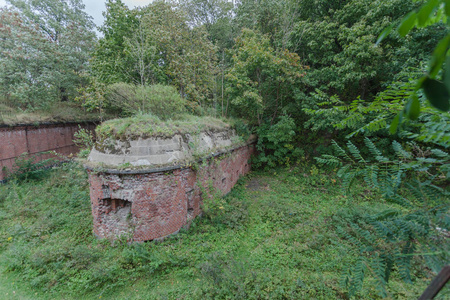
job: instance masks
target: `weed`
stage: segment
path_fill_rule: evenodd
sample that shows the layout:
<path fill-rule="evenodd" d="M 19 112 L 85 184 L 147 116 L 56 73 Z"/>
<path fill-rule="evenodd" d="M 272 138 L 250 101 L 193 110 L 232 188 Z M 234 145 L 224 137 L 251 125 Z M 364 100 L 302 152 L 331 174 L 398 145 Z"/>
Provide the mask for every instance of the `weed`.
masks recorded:
<path fill-rule="evenodd" d="M 88 130 L 83 128 L 82 129 L 80 125 L 78 125 L 79 129 L 74 134 L 74 139 L 73 141 L 77 147 L 79 147 L 82 151 L 83 153 L 83 150 L 89 150 L 89 151 L 93 148 L 94 144 L 94 138 L 92 132 Z M 84 155 L 82 154 L 80 151 L 80 155 Z"/>
<path fill-rule="evenodd" d="M 49 154 L 56 154 L 53 152 L 41 152 L 37 154 L 31 155 L 24 153 L 19 156 L 15 158 L 14 164 L 10 170 L 6 168 L 6 178 L 8 178 L 19 181 L 30 180 L 36 180 L 42 178 L 49 170 L 45 169 L 58 161 L 54 158 L 39 160 L 39 157 Z"/>

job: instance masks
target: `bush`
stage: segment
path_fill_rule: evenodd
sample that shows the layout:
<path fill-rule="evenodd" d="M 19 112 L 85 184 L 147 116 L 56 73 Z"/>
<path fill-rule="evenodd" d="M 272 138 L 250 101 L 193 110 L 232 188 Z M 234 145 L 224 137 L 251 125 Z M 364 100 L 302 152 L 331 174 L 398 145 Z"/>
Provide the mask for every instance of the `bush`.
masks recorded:
<path fill-rule="evenodd" d="M 77 147 L 78 147 L 82 150 L 91 150 L 94 146 L 94 136 L 90 130 L 83 128 L 82 129 L 80 125 L 78 125 L 78 131 L 74 133 L 73 137 L 74 137 L 73 141 Z"/>
<path fill-rule="evenodd" d="M 46 168 L 56 163 L 57 161 L 56 159 L 52 158 L 41 160 L 39 162 L 39 156 L 48 154 L 52 154 L 55 152 L 41 152 L 34 155 L 29 155 L 28 153 L 24 153 L 17 157 L 16 156 L 14 164 L 10 170 L 6 169 L 6 177 L 15 180 L 19 181 L 32 180 L 37 180 L 41 178 L 46 172 Z"/>
<path fill-rule="evenodd" d="M 80 148 L 80 151 L 78 155 L 79 157 L 86 158 L 89 154 L 91 150 L 94 146 L 94 140 L 93 133 L 90 131 L 78 125 L 79 128 L 77 132 L 74 133 L 74 138 L 73 142 L 74 142 L 76 146 Z"/>
<path fill-rule="evenodd" d="M 111 109 L 118 111 L 123 115 L 128 116 L 134 115 L 138 113 L 150 113 L 159 117 L 162 119 L 167 119 L 185 111 L 186 101 L 182 98 L 174 87 L 162 85 L 140 86 L 135 86 L 131 84 L 123 83 L 117 83 L 108 87 L 106 94 L 106 97 L 110 104 Z"/>
<path fill-rule="evenodd" d="M 142 111 L 148 113 L 146 112 L 156 115 L 162 119 L 167 119 L 177 114 L 179 114 L 185 111 L 185 106 L 186 102 L 181 97 L 175 88 L 171 86 L 157 85 L 153 85 L 151 86 L 139 86 L 136 91 L 136 95 L 138 100 L 142 103 Z"/>
<path fill-rule="evenodd" d="M 292 161 L 299 158 L 303 154 L 302 150 L 295 146 L 296 131 L 295 133 L 296 126 L 294 120 L 288 116 L 282 116 L 277 123 L 272 125 L 267 123 L 260 126 L 257 130 L 258 137 L 257 150 L 259 151 L 259 155 L 253 160 L 255 167 L 267 167 L 272 168 L 278 165 L 290 165 Z"/>
<path fill-rule="evenodd" d="M 105 97 L 109 105 L 108 109 L 117 112 L 122 115 L 127 116 L 132 115 L 134 110 L 135 104 L 137 102 L 136 97 L 136 90 L 135 92 L 136 87 L 134 85 L 120 82 L 121 83 L 116 83 L 108 86 L 105 93 Z"/>

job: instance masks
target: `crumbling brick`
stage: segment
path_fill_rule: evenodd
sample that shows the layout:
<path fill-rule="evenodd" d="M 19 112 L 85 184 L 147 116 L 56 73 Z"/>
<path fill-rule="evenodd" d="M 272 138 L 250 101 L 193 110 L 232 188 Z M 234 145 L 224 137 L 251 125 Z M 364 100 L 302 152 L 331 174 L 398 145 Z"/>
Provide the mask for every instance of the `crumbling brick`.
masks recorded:
<path fill-rule="evenodd" d="M 115 239 L 122 235 L 126 235 L 129 240 L 140 242 L 163 238 L 169 235 L 176 233 L 201 213 L 202 198 L 211 196 L 210 186 L 212 185 L 214 192 L 220 192 L 223 196 L 230 191 L 240 177 L 250 171 L 249 159 L 255 150 L 254 144 L 250 144 L 233 150 L 224 155 L 208 159 L 202 162 L 195 168 L 180 167 L 170 171 L 162 172 L 155 172 L 151 170 L 143 174 L 131 174 L 127 173 L 117 174 L 89 171 L 90 194 L 94 224 L 94 232 L 97 237 Z M 206 194 L 201 192 L 206 190 Z"/>

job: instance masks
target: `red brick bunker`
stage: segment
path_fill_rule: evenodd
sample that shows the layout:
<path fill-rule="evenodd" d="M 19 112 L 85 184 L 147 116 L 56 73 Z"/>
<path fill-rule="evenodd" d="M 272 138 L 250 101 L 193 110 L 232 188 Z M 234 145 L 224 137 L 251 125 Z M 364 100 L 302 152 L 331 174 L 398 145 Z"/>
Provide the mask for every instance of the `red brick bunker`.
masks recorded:
<path fill-rule="evenodd" d="M 223 195 L 229 192 L 240 177 L 250 171 L 249 160 L 255 150 L 253 138 L 244 143 L 233 144 L 230 140 L 234 133 L 227 130 L 217 133 L 201 133 L 200 138 L 203 149 L 203 157 L 190 160 L 180 164 L 153 167 L 149 161 L 170 161 L 171 157 L 183 158 L 190 157 L 192 136 L 175 136 L 169 139 L 161 139 L 139 140 L 124 148 L 123 144 L 114 151 L 99 151 L 94 149 L 89 159 L 94 162 L 105 161 L 117 165 L 121 161 L 138 167 L 123 170 L 119 168 L 97 168 L 86 165 L 89 175 L 91 201 L 95 236 L 99 238 L 115 239 L 124 234 L 128 240 L 139 242 L 163 238 L 179 231 L 201 213 L 202 200 L 217 193 Z M 118 154 L 120 148 L 125 151 Z"/>

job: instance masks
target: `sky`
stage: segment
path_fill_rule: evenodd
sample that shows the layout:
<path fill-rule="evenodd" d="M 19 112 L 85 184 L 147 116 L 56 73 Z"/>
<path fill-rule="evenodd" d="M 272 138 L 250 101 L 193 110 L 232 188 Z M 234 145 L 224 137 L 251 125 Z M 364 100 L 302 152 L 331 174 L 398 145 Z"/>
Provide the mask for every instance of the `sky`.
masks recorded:
<path fill-rule="evenodd" d="M 101 26 L 103 24 L 103 20 L 102 11 L 106 10 L 105 5 L 106 1 L 98 0 L 83 0 L 84 3 L 86 7 L 85 6 L 85 11 L 94 18 L 94 21 L 97 26 Z M 152 0 L 122 0 L 122 2 L 126 4 L 129 8 L 133 8 L 137 6 L 144 6 L 152 2 Z M 6 1 L 4 0 L 0 0 L 0 7 L 2 7 L 6 5 Z"/>

